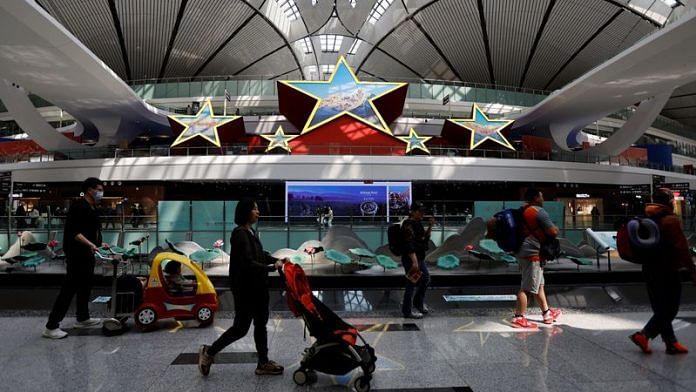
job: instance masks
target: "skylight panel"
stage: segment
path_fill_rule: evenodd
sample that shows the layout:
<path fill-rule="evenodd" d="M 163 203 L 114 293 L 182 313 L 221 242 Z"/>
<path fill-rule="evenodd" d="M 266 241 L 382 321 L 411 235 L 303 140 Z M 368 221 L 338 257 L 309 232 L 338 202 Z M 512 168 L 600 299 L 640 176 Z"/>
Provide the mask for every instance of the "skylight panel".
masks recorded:
<path fill-rule="evenodd" d="M 357 52 L 362 42 L 362 40 L 356 38 L 354 42 L 352 44 L 347 54 L 350 55 L 355 55 Z"/>
<path fill-rule="evenodd" d="M 343 36 L 337 35 L 330 34 L 326 35 L 320 35 L 320 44 L 322 52 L 338 52 L 342 44 Z"/>
<path fill-rule="evenodd" d="M 393 2 L 393 0 L 378 0 L 374 5 L 368 16 L 367 22 L 373 25 L 382 17 L 386 10 Z"/>
<path fill-rule="evenodd" d="M 275 0 L 288 19 L 291 21 L 297 20 L 300 16 L 299 10 L 294 0 Z"/>
<path fill-rule="evenodd" d="M 305 54 L 309 54 L 313 52 L 313 47 L 311 41 L 312 40 L 308 37 L 306 37 L 301 40 L 301 45 Z"/>
<path fill-rule="evenodd" d="M 331 74 L 335 69 L 335 65 L 331 64 L 331 65 L 330 65 L 325 64 L 321 65 L 322 74 Z"/>

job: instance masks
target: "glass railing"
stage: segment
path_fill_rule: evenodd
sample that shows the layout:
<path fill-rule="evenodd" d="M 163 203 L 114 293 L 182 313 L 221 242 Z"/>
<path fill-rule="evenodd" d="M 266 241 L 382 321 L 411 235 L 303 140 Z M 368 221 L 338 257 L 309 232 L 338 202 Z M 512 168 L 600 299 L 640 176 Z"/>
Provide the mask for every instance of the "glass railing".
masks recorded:
<path fill-rule="evenodd" d="M 143 148 L 124 149 L 111 147 L 93 148 L 83 150 L 7 155 L 0 157 L 0 163 L 33 162 L 43 162 L 63 160 L 152 157 L 183 156 L 257 155 L 292 155 L 284 150 L 267 152 L 265 146 L 249 146 L 245 144 L 216 147 L 180 147 L 154 146 Z M 664 165 L 643 160 L 631 159 L 620 156 L 616 156 L 600 159 L 594 156 L 589 152 L 572 152 L 560 151 L 551 153 L 530 151 L 470 149 L 445 147 L 428 147 L 432 156 L 463 157 L 508 159 L 541 160 L 583 163 L 602 165 L 628 166 L 645 168 L 678 173 L 693 174 L 692 169 L 676 165 Z M 373 146 L 339 145 L 332 144 L 328 145 L 311 145 L 315 155 L 363 155 L 386 156 L 403 156 L 404 148 L 392 146 Z M 406 155 L 421 155 L 417 149 L 414 154 Z"/>
<path fill-rule="evenodd" d="M 441 101 L 448 95 L 450 101 L 489 103 L 529 107 L 533 106 L 540 102 L 549 94 L 545 91 L 501 86 L 494 86 L 471 83 L 462 83 L 442 81 L 425 81 L 420 79 L 416 82 L 409 83 L 408 90 L 408 98 L 419 99 L 437 100 Z M 226 91 L 233 96 L 254 96 L 277 97 L 277 85 L 275 80 L 227 80 L 221 76 L 219 80 L 211 80 L 211 76 L 201 81 L 166 81 L 155 83 L 134 82 L 131 86 L 136 93 L 144 100 L 171 98 L 198 97 L 224 97 Z"/>
<path fill-rule="evenodd" d="M 137 252 L 139 260 L 148 260 L 147 255 L 157 248 L 168 250 L 167 240 L 173 243 L 183 241 L 194 242 L 183 245 L 189 251 L 196 249 L 212 249 L 220 239 L 223 243 L 221 250 L 230 252 L 229 239 L 234 225 L 227 213 L 197 221 L 158 223 L 157 215 L 126 215 L 102 217 L 102 231 L 104 242 Z M 336 215 L 330 220 L 312 216 L 291 216 L 287 219 L 283 216 L 263 216 L 256 227 L 266 250 L 273 252 L 281 249 L 300 250 L 304 243 L 311 240 L 324 241 L 332 227 L 340 227 L 339 238 L 334 234 L 334 242 L 324 245 L 332 244 L 347 254 L 348 249 L 342 249 L 340 244 L 344 242 L 352 248 L 362 246 L 379 254 L 379 249 L 388 243 L 387 231 L 389 224 L 385 216 Z M 53 240 L 59 241 L 51 250 L 39 251 L 39 256 L 48 258 L 62 248 L 65 216 L 43 216 L 37 219 L 24 216 L 0 216 L 0 247 L 4 253 L 20 239 L 19 233 L 23 232 L 21 239 L 30 243 L 48 243 Z M 602 215 L 594 219 L 586 216 L 563 216 L 564 222 L 557 222 L 561 229 L 561 236 L 577 247 L 592 243 L 585 232 L 588 227 L 598 231 L 614 231 L 614 222 L 619 218 L 632 215 L 628 213 L 624 215 Z M 431 239 L 436 247 L 443 245 L 450 237 L 461 233 L 473 218 L 471 214 L 445 215 L 435 215 Z M 694 218 L 686 218 L 683 223 L 688 235 L 694 231 Z M 46 269 L 40 267 L 37 272 L 56 273 L 56 268 Z M 223 267 L 212 274 L 224 275 L 227 270 Z M 462 253 L 464 246 L 460 243 L 462 249 L 454 248 L 448 250 Z M 518 273 L 514 268 L 502 273 Z M 471 238 L 479 238 L 485 233 L 478 233 Z M 392 216 L 392 223 L 401 218 Z M 478 269 L 469 273 L 481 273 Z M 478 249 L 478 243 L 471 244 Z"/>

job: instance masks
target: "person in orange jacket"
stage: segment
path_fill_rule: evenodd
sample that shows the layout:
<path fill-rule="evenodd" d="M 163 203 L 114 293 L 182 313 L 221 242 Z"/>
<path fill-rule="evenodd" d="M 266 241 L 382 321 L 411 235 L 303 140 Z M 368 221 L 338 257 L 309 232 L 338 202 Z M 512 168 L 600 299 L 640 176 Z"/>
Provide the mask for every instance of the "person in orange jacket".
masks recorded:
<path fill-rule="evenodd" d="M 642 330 L 633 334 L 629 337 L 644 353 L 648 354 L 652 352 L 649 346 L 649 340 L 660 335 L 665 343 L 667 354 L 688 354 L 688 348 L 678 341 L 673 330 L 672 323 L 678 313 L 681 297 L 681 287 L 680 270 L 685 269 L 690 272 L 692 280 L 696 285 L 696 269 L 690 253 L 688 243 L 683 232 L 680 220 L 673 212 L 674 195 L 668 188 L 660 188 L 653 195 L 653 203 L 646 204 L 645 213 L 648 217 L 654 217 L 659 227 L 661 240 L 658 253 L 642 264 L 642 268 L 653 313 L 652 317 Z"/>

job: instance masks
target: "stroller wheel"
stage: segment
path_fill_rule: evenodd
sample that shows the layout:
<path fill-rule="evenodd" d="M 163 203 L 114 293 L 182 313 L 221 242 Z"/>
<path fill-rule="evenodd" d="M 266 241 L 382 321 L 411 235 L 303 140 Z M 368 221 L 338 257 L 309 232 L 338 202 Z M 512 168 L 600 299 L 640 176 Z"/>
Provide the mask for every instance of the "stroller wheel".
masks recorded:
<path fill-rule="evenodd" d="M 307 372 L 303 370 L 296 370 L 293 374 L 293 380 L 297 385 L 301 386 L 306 384 L 308 380 L 309 376 Z"/>
<path fill-rule="evenodd" d="M 354 387 L 357 392 L 369 392 L 370 390 L 370 382 L 368 377 L 366 376 L 361 376 L 356 379 L 354 383 Z"/>
<path fill-rule="evenodd" d="M 307 372 L 307 382 L 311 384 L 312 384 L 317 382 L 318 378 L 317 372 L 310 370 L 308 371 Z"/>
<path fill-rule="evenodd" d="M 375 362 L 371 362 L 367 368 L 368 373 L 372 374 L 373 373 L 375 372 L 376 368 L 376 364 Z"/>

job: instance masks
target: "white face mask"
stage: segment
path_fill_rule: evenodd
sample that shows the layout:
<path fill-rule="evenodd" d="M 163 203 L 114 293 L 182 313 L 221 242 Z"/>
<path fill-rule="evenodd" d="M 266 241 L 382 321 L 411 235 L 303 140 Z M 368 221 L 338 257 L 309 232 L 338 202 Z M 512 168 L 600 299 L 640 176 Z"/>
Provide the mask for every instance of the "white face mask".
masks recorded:
<path fill-rule="evenodd" d="M 94 196 L 95 201 L 96 203 L 100 203 L 103 198 L 104 192 L 102 191 L 97 191 Z"/>

